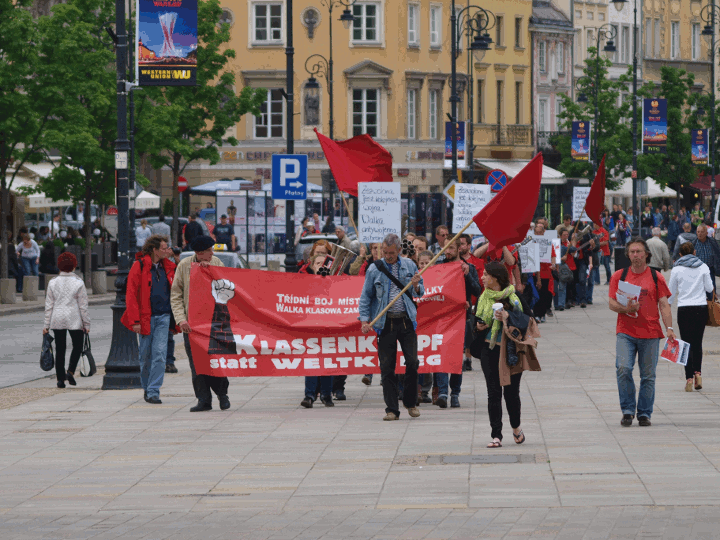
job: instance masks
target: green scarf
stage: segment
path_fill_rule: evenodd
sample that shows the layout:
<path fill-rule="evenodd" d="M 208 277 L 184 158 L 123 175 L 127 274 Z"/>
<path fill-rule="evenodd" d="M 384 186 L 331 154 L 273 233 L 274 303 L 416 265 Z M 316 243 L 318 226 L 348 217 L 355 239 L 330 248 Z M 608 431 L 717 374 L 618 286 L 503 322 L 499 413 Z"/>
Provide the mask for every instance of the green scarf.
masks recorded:
<path fill-rule="evenodd" d="M 492 305 L 498 303 L 502 300 L 507 298 L 512 305 L 517 309 L 521 306 L 520 300 L 515 293 L 514 285 L 510 285 L 501 291 L 497 291 L 486 288 L 479 299 L 477 303 L 476 317 L 480 318 L 485 324 L 491 328 L 490 349 L 493 349 L 497 341 L 497 336 L 502 325 L 501 321 L 494 319 Z"/>

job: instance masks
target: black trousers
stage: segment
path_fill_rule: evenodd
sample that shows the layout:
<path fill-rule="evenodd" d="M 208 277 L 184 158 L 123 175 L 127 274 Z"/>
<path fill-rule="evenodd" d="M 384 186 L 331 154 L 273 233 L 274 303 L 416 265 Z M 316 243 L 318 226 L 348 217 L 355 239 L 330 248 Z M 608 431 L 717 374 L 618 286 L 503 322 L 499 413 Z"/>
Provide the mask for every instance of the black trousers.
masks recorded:
<path fill-rule="evenodd" d="M 65 356 L 67 344 L 67 332 L 69 332 L 72 343 L 72 349 L 69 360 L 68 371 L 75 373 L 83 349 L 84 335 L 84 330 L 78 330 L 54 329 L 55 345 L 56 350 L 55 353 L 56 375 L 58 381 L 63 383 L 66 379 L 65 362 Z"/>
<path fill-rule="evenodd" d="M 539 291 L 539 299 L 533 308 L 533 312 L 536 317 L 544 317 L 552 305 L 552 294 L 549 289 L 549 279 L 541 279 L 541 287 Z"/>
<path fill-rule="evenodd" d="M 332 392 L 336 392 L 340 391 L 344 392 L 347 376 L 345 375 L 341 375 L 339 376 L 334 376 L 333 379 Z"/>
<path fill-rule="evenodd" d="M 485 377 L 488 397 L 488 411 L 491 428 L 491 437 L 502 440 L 502 401 L 503 395 L 510 420 L 510 424 L 514 428 L 519 427 L 521 422 L 521 405 L 519 391 L 522 372 L 511 376 L 511 385 L 501 387 L 499 378 L 500 342 L 492 350 L 486 343 L 481 350 L 481 366 Z"/>
<path fill-rule="evenodd" d="M 228 394 L 229 381 L 227 377 L 218 377 L 200 374 L 197 374 L 195 369 L 191 351 L 189 335 L 183 332 L 184 344 L 191 370 L 193 387 L 196 396 L 199 402 L 210 404 L 212 403 L 212 397 L 211 388 L 217 396 L 223 396 Z"/>
<path fill-rule="evenodd" d="M 678 307 L 677 313 L 678 325 L 680 333 L 680 338 L 690 344 L 690 348 L 687 365 L 685 367 L 686 379 L 691 379 L 696 372 L 701 374 L 702 368 L 702 343 L 706 324 L 708 317 L 708 308 L 706 304 L 701 306 L 684 306 Z"/>
<path fill-rule="evenodd" d="M 384 328 L 378 338 L 378 354 L 381 372 L 381 381 L 386 408 L 385 412 L 392 412 L 399 416 L 398 387 L 398 376 L 395 371 L 397 359 L 397 345 L 399 341 L 405 360 L 405 372 L 403 382 L 403 403 L 406 408 L 416 407 L 417 401 L 418 369 L 419 365 L 417 354 L 417 336 L 412 322 L 408 317 L 400 318 L 393 318 L 387 317 Z"/>

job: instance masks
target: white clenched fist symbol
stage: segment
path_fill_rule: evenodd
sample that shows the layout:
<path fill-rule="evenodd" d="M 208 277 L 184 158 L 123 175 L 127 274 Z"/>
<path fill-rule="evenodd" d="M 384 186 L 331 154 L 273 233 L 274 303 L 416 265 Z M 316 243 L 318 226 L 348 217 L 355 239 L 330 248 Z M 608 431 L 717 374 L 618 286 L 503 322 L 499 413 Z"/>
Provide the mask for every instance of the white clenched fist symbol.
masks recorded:
<path fill-rule="evenodd" d="M 212 281 L 212 293 L 216 303 L 225 304 L 234 297 L 235 284 L 226 279 L 221 279 Z"/>

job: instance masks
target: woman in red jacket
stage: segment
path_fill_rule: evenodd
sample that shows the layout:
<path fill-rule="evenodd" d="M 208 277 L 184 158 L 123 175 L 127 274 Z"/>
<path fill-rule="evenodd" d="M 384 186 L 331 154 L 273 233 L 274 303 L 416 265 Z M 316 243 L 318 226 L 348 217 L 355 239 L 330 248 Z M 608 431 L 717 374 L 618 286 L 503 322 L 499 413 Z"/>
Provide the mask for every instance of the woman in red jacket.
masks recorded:
<path fill-rule="evenodd" d="M 171 252 L 167 243 L 167 236 L 153 235 L 146 240 L 141 252 L 136 254 L 136 259 L 128 275 L 126 298 L 126 309 L 121 320 L 126 327 L 139 335 L 139 351 L 141 370 L 141 383 L 144 390 L 144 401 L 153 404 L 160 404 L 159 391 L 164 379 L 168 332 L 171 325 L 172 314 L 170 304 L 170 290 L 175 272 L 175 265 L 168 258 Z"/>

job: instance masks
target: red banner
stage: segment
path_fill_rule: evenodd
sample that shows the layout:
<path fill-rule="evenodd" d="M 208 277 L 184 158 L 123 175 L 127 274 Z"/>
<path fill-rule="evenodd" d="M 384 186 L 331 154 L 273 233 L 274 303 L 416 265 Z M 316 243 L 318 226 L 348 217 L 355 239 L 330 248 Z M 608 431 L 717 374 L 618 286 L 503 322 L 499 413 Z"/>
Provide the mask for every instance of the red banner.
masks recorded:
<path fill-rule="evenodd" d="M 365 278 L 350 276 L 321 276 L 216 267 L 202 267 L 193 263 L 190 281 L 189 318 L 192 353 L 197 373 L 216 376 L 305 376 L 379 373 L 376 332 L 362 334 L 357 310 Z M 466 315 L 464 278 L 461 267 L 459 263 L 434 266 L 423 274 L 425 294 L 418 302 L 418 347 L 419 373 L 461 373 Z M 404 373 L 404 356 L 398 349 L 397 373 Z"/>

